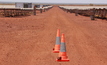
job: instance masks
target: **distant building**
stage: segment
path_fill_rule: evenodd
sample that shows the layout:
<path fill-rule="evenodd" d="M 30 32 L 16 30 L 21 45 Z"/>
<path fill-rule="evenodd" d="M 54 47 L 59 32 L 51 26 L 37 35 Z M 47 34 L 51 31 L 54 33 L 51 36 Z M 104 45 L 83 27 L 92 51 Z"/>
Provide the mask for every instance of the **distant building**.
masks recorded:
<path fill-rule="evenodd" d="M 35 6 L 31 3 L 15 3 L 15 7 L 18 8 L 33 8 Z"/>

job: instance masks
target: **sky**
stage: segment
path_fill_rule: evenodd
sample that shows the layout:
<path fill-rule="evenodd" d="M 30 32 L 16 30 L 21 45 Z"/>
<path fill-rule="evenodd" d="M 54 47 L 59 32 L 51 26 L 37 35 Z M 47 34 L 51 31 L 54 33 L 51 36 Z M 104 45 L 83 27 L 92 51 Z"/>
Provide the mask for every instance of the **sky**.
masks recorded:
<path fill-rule="evenodd" d="M 32 2 L 45 3 L 98 3 L 99 5 L 99 3 L 103 4 L 107 4 L 107 0 L 0 0 L 0 1 L 7 2 Z"/>

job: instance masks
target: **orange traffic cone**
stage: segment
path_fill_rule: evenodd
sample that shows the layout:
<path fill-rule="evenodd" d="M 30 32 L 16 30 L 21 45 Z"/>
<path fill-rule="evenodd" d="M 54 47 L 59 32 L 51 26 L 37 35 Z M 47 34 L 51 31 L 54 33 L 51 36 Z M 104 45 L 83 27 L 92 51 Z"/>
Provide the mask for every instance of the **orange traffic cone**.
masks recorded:
<path fill-rule="evenodd" d="M 53 53 L 59 53 L 61 41 L 60 43 L 60 30 L 58 28 L 57 31 L 56 42 L 55 47 L 53 49 Z"/>
<path fill-rule="evenodd" d="M 61 47 L 60 45 L 59 57 L 55 60 L 58 61 L 69 61 L 68 56 L 67 58 L 66 50 L 65 41 L 64 34 L 62 34 L 61 39 Z"/>

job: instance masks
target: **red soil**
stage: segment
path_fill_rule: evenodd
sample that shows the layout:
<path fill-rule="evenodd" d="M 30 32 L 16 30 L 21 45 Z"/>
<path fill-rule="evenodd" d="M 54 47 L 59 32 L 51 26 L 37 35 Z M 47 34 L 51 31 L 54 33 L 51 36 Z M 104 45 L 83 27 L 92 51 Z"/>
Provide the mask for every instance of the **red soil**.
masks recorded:
<path fill-rule="evenodd" d="M 36 16 L 18 17 L 13 18 L 9 17 L 4 18 L 0 18 L 0 65 L 107 65 L 107 25 L 107 21 L 105 20 L 97 19 L 93 21 L 91 21 L 89 17 L 81 16 L 76 16 L 73 14 L 67 13 L 57 7 L 55 7 L 50 10 L 41 14 L 42 13 L 37 14 Z M 66 45 L 68 58 L 71 60 L 68 62 L 56 62 L 56 57 L 57 59 L 58 55 L 57 53 L 52 53 L 52 50 L 54 46 L 56 37 L 56 32 L 58 28 L 61 30 L 61 33 L 65 33 L 65 35 Z"/>

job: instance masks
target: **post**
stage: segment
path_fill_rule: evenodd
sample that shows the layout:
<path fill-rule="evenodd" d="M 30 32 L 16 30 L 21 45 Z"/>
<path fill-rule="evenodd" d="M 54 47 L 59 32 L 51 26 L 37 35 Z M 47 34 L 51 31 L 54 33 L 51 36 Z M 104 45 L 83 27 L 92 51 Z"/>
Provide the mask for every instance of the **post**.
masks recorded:
<path fill-rule="evenodd" d="M 94 20 L 95 16 L 94 17 L 95 12 L 95 8 L 94 8 L 90 10 L 90 16 L 91 20 Z"/>
<path fill-rule="evenodd" d="M 42 8 L 40 8 L 40 13 L 42 13 Z"/>
<path fill-rule="evenodd" d="M 36 15 L 36 6 L 34 6 L 34 15 Z"/>
<path fill-rule="evenodd" d="M 76 9 L 75 12 L 75 16 L 78 16 L 78 9 Z"/>
<path fill-rule="evenodd" d="M 44 11 L 45 13 L 45 9 L 44 7 Z"/>
<path fill-rule="evenodd" d="M 6 16 L 6 11 L 4 7 L 4 16 Z"/>

